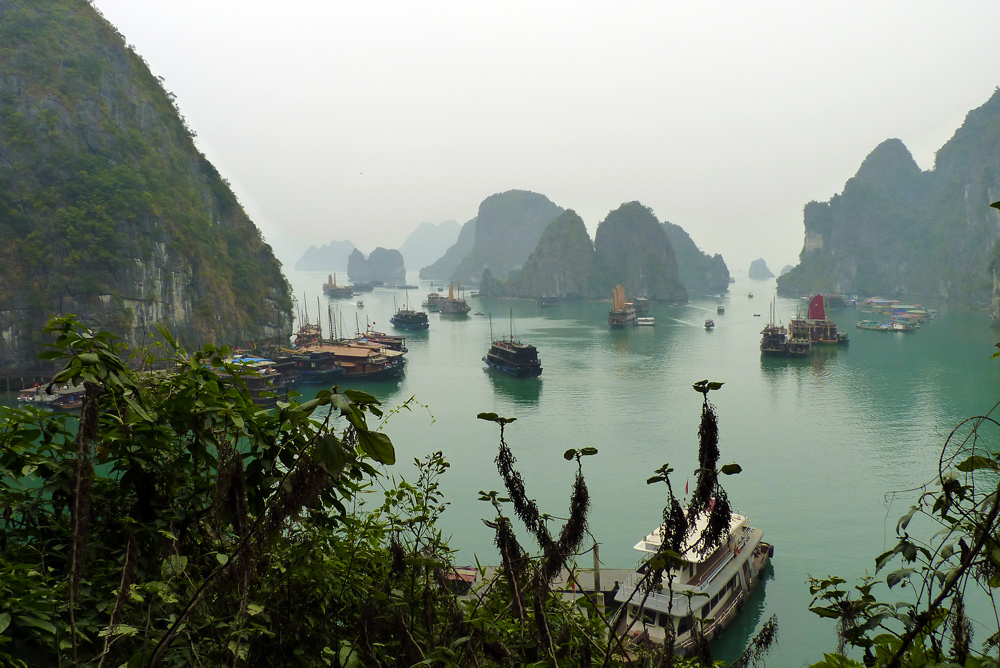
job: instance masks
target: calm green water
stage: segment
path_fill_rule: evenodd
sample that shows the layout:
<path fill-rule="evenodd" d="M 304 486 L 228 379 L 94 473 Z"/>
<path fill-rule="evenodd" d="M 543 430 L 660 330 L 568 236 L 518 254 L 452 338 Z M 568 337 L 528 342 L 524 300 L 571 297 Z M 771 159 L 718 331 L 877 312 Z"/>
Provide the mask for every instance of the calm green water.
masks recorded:
<path fill-rule="evenodd" d="M 762 621 L 776 612 L 779 622 L 779 646 L 768 656 L 768 666 L 805 666 L 836 646 L 833 624 L 808 613 L 807 575 L 841 574 L 850 581 L 873 571 L 874 557 L 893 543 L 895 523 L 911 500 L 887 501 L 886 494 L 931 480 L 943 440 L 960 419 L 987 411 L 1000 397 L 1000 360 L 988 360 L 1000 335 L 990 328 L 986 313 L 931 302 L 942 316 L 913 333 L 887 333 L 857 330 L 853 323 L 868 317 L 849 308 L 831 311 L 831 317 L 852 336 L 850 346 L 820 351 L 803 360 L 762 359 L 757 348 L 775 282 L 741 280 L 726 295 L 692 295 L 688 306 L 651 305 L 658 326 L 611 332 L 605 323 L 609 303 L 567 303 L 542 309 L 532 301 L 468 298 L 472 308 L 492 315 L 493 336 L 508 334 L 511 311 L 515 336 L 537 346 L 544 370 L 539 379 L 513 379 L 485 371 L 482 360 L 491 339 L 490 319 L 482 315 L 456 319 L 432 313 L 430 331 L 409 335 L 407 373 L 397 382 L 360 385 L 394 407 L 411 396 L 428 408 L 393 414 L 384 428 L 396 445 L 399 463 L 388 473 L 413 477 L 412 459 L 441 449 L 452 465 L 442 484 L 451 505 L 442 522 L 463 563 L 495 564 L 499 560 L 483 518 L 492 516 L 490 505 L 477 501 L 478 491 L 502 488 L 494 465 L 499 429 L 475 417 L 482 410 L 518 418 L 505 431 L 529 490 L 545 513 L 565 515 L 574 467 L 561 456 L 568 447 L 594 446 L 600 453 L 585 460 L 585 473 L 592 498 L 591 531 L 599 543 L 605 568 L 630 568 L 639 556 L 630 547 L 659 523 L 664 500 L 661 487 L 644 484 L 654 469 L 668 462 L 675 468 L 675 489 L 681 489 L 696 465 L 700 396 L 690 386 L 701 378 L 726 382 L 712 397 L 719 413 L 722 462 L 739 462 L 744 473 L 724 480 L 734 507 L 749 516 L 775 546 L 772 574 L 716 650 L 728 659 Z M 353 332 L 356 312 L 363 328 L 366 318 L 387 332 L 394 303 L 418 305 L 432 288 L 422 281 L 419 290 L 366 292 L 362 310 L 351 299 L 331 302 Z M 298 272 L 289 276 L 299 300 L 307 303 L 313 319 L 325 274 Z M 794 314 L 799 302 L 780 298 L 776 305 L 782 322 Z M 703 329 L 706 316 L 716 321 L 714 332 Z"/>
<path fill-rule="evenodd" d="M 748 515 L 776 548 L 771 577 L 716 651 L 729 658 L 763 620 L 777 612 L 780 642 L 767 661 L 774 666 L 805 666 L 836 646 L 833 624 L 808 613 L 807 575 L 840 574 L 850 581 L 873 571 L 874 557 L 893 544 L 894 526 L 911 500 L 887 501 L 886 494 L 931 480 L 945 437 L 962 418 L 987 411 L 1000 397 L 1000 360 L 988 360 L 998 336 L 984 312 L 932 303 L 942 316 L 913 333 L 859 331 L 853 324 L 867 317 L 850 308 L 831 311 L 831 318 L 850 333 L 850 346 L 818 351 L 804 360 L 761 359 L 758 345 L 775 282 L 742 280 L 723 297 L 694 294 L 687 306 L 651 305 L 657 327 L 612 331 L 606 326 L 607 303 L 567 303 L 543 309 L 531 301 L 469 298 L 472 308 L 492 315 L 493 335 L 507 335 L 511 311 L 515 336 L 538 347 L 544 371 L 540 379 L 513 379 L 487 372 L 481 360 L 489 345 L 491 323 L 484 315 L 455 319 L 431 313 L 431 330 L 410 337 L 406 377 L 395 383 L 369 387 L 391 406 L 413 396 L 429 408 L 393 416 L 386 427 L 399 451 L 398 474 L 409 476 L 408 461 L 441 449 L 453 465 L 443 485 L 452 504 L 443 522 L 464 562 L 497 563 L 490 533 L 481 521 L 492 509 L 476 499 L 478 491 L 502 488 L 493 463 L 499 436 L 495 425 L 476 419 L 477 412 L 490 411 L 518 419 L 505 432 L 529 489 L 546 513 L 565 515 L 574 467 L 561 456 L 568 447 L 594 446 L 601 452 L 586 461 L 585 472 L 593 502 L 590 526 L 607 568 L 628 568 L 637 560 L 631 546 L 658 523 L 664 501 L 661 488 L 644 484 L 654 469 L 668 462 L 675 468 L 675 489 L 681 489 L 695 467 L 700 398 L 690 385 L 701 378 L 726 382 L 711 398 L 719 411 L 722 460 L 740 462 L 744 472 L 725 481 L 733 506 Z M 363 294 L 366 307 L 358 311 L 351 300 L 333 304 L 353 324 L 355 311 L 386 329 L 394 301 L 404 302 L 402 291 Z M 300 273 L 291 277 L 298 294 L 314 301 L 325 275 Z M 777 299 L 778 318 L 786 322 L 800 304 L 797 300 Z M 423 281 L 408 297 L 416 305 L 432 289 Z M 714 332 L 703 329 L 706 316 L 716 321 Z"/>

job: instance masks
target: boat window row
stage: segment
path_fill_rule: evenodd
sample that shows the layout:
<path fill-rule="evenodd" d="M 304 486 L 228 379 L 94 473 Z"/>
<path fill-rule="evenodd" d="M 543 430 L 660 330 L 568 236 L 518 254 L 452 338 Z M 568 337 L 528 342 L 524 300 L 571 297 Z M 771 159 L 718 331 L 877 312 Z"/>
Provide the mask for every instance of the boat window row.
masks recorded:
<path fill-rule="evenodd" d="M 702 617 L 707 618 L 710 614 L 710 612 L 716 608 L 720 601 L 725 598 L 729 591 L 736 589 L 738 586 L 738 575 L 734 575 L 731 579 L 716 595 L 711 598 L 710 602 L 706 604 L 702 611 Z"/>
<path fill-rule="evenodd" d="M 661 612 L 643 607 L 641 615 L 643 622 L 648 626 L 657 626 L 665 627 L 671 623 L 672 617 L 669 613 Z M 629 604 L 629 610 L 631 615 L 634 619 L 639 617 L 639 607 L 634 604 Z M 656 622 L 659 616 L 659 623 Z"/>

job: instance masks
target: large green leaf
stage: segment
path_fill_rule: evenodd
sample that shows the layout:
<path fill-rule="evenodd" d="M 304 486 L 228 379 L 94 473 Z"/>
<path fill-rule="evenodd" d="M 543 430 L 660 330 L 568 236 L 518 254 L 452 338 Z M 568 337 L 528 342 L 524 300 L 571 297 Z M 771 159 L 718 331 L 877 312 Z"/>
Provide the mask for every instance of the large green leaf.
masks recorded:
<path fill-rule="evenodd" d="M 348 461 L 349 455 L 338 438 L 332 434 L 327 434 L 318 440 L 315 450 L 315 456 L 316 460 L 323 464 L 331 475 L 338 476 L 342 473 Z"/>
<path fill-rule="evenodd" d="M 394 448 L 388 436 L 382 432 L 357 429 L 358 437 L 359 447 L 367 454 L 379 462 L 387 465 L 391 465 L 395 463 L 395 453 Z"/>

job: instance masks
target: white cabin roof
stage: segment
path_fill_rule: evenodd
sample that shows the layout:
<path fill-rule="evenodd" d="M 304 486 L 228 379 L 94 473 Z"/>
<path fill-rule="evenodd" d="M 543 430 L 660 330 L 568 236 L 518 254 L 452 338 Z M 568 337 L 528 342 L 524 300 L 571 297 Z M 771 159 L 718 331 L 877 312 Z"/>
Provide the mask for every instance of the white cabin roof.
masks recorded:
<path fill-rule="evenodd" d="M 701 563 L 711 557 L 712 553 L 703 554 L 696 552 L 692 548 L 707 527 L 708 519 L 708 512 L 701 514 L 696 518 L 695 529 L 691 534 L 681 553 L 684 560 L 690 563 Z M 652 554 L 658 552 L 663 542 L 664 527 L 661 525 L 639 542 L 634 545 L 634 549 Z M 734 513 L 731 518 L 729 530 L 731 535 L 737 535 L 740 526 L 747 524 L 747 517 Z"/>

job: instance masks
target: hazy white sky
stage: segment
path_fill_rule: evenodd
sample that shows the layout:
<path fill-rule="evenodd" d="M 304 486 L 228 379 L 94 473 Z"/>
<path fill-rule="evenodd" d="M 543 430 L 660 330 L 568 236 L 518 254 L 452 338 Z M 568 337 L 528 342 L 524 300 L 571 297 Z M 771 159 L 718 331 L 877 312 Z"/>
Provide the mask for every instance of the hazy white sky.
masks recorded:
<path fill-rule="evenodd" d="M 608 1 L 322 0 L 92 0 L 172 91 L 201 148 L 233 186 L 249 213 L 284 262 L 290 265 L 307 246 L 347 238 L 368 253 L 377 245 L 395 249 L 421 221 L 469 220 L 485 196 L 514 188 L 536 191 L 583 216 L 590 230 L 623 202 L 639 200 L 659 217 L 682 226 L 705 252 L 723 254 L 731 270 L 744 275 L 750 261 L 762 256 L 773 270 L 795 263 L 803 241 L 802 208 L 810 200 L 827 201 L 855 172 L 866 155 L 885 138 L 899 137 L 924 169 L 932 168 L 934 153 L 958 128 L 968 111 L 983 104 L 1000 84 L 1000 4 L 993 0 L 809 0 L 738 2 L 642 0 Z"/>

